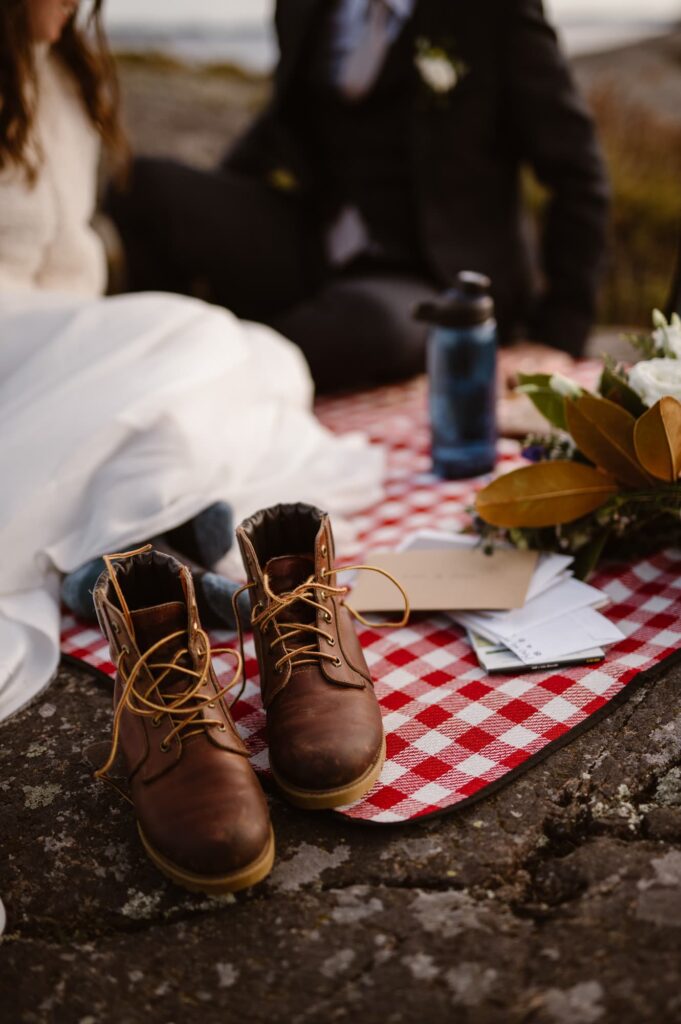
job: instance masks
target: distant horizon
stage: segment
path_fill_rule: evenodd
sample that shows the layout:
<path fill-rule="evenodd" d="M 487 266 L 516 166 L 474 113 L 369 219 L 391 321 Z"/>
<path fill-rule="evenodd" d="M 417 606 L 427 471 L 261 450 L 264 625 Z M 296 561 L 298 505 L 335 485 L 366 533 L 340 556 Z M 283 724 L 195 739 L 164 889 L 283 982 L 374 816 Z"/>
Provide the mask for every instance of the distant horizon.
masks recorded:
<path fill-rule="evenodd" d="M 264 24 L 271 16 L 275 0 L 173 0 L 165 0 L 162 6 L 152 0 L 108 0 L 105 10 L 109 24 L 185 25 L 198 22 L 221 24 Z M 594 0 L 590 3 L 580 0 L 547 0 L 546 6 L 549 14 L 560 24 L 565 19 L 596 22 L 601 20 L 618 21 L 672 21 L 681 19 L 681 0 L 648 0 L 643 10 L 640 0 Z"/>
<path fill-rule="evenodd" d="M 115 48 L 141 53 L 159 52 L 190 63 L 232 63 L 256 73 L 269 73 L 277 60 L 276 45 L 272 31 L 273 0 L 164 0 L 163 5 L 146 0 L 109 0 L 106 19 Z M 644 15 L 636 0 L 596 0 L 588 6 L 581 0 L 548 0 L 549 15 L 556 25 L 567 54 L 573 56 L 605 51 L 662 33 L 681 20 L 681 0 L 648 0 Z"/>

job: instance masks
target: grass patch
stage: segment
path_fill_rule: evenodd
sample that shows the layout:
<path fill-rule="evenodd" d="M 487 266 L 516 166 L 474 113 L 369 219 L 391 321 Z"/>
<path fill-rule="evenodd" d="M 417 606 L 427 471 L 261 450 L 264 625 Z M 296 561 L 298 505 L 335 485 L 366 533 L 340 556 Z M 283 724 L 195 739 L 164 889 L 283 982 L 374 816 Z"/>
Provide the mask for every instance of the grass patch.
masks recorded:
<path fill-rule="evenodd" d="M 208 76 L 215 77 L 228 78 L 232 80 L 237 80 L 248 83 L 259 83 L 270 82 L 271 78 L 270 74 L 263 74 L 248 70 L 237 64 L 229 62 L 222 62 L 218 63 L 211 63 L 201 66 L 201 70 Z"/>
<path fill-rule="evenodd" d="M 604 88 L 590 94 L 589 101 L 596 120 L 610 175 L 612 198 L 607 267 L 600 294 L 599 321 L 603 324 L 623 324 L 649 326 L 651 309 L 664 307 L 668 299 L 681 237 L 681 126 L 656 118 L 649 110 L 622 102 L 613 89 Z M 529 208 L 540 225 L 548 193 L 528 174 L 525 185 L 525 193 Z"/>
<path fill-rule="evenodd" d="M 250 71 L 235 63 L 229 62 L 204 63 L 200 62 L 192 63 L 160 51 L 152 51 L 121 50 L 114 53 L 118 63 L 127 67 L 144 69 L 155 72 L 180 73 L 187 73 L 207 78 L 220 78 L 252 84 L 259 84 L 269 81 L 271 76 Z"/>
<path fill-rule="evenodd" d="M 114 55 L 117 63 L 126 67 L 146 69 L 150 71 L 174 73 L 186 70 L 188 66 L 181 60 L 159 51 L 135 51 L 117 50 Z"/>
<path fill-rule="evenodd" d="M 589 97 L 600 131 L 612 182 L 613 204 L 610 232 L 609 263 L 601 298 L 600 317 L 606 323 L 637 323 L 649 325 L 651 308 L 664 306 L 668 298 L 681 236 L 681 126 L 658 119 L 647 110 L 623 104 L 612 89 L 603 89 Z"/>

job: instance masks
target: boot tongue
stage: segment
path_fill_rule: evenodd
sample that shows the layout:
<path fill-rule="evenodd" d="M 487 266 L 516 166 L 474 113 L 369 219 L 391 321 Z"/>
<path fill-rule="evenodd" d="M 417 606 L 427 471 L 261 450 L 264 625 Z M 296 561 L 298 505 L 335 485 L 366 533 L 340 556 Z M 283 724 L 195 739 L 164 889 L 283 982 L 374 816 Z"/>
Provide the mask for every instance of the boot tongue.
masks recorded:
<path fill-rule="evenodd" d="M 314 561 L 312 557 L 305 555 L 291 555 L 272 558 L 266 565 L 265 570 L 271 590 L 278 595 L 289 593 L 308 579 L 314 573 Z M 315 614 L 314 608 L 304 602 L 296 601 L 279 613 L 277 618 L 280 623 L 291 622 L 310 622 L 314 620 Z M 296 641 L 292 641 L 290 646 L 299 646 L 310 641 L 302 636 Z"/>
<path fill-rule="evenodd" d="M 314 561 L 310 556 L 302 555 L 291 555 L 272 558 L 267 564 L 265 568 L 271 590 L 278 595 L 290 592 L 308 579 L 314 573 Z"/>
<path fill-rule="evenodd" d="M 180 635 L 160 646 L 150 660 L 169 661 L 177 650 L 187 646 L 187 637 L 188 615 L 186 605 L 180 600 L 134 611 L 131 614 L 136 642 L 139 650 L 142 654 L 159 641 L 172 634 L 181 631 Z"/>

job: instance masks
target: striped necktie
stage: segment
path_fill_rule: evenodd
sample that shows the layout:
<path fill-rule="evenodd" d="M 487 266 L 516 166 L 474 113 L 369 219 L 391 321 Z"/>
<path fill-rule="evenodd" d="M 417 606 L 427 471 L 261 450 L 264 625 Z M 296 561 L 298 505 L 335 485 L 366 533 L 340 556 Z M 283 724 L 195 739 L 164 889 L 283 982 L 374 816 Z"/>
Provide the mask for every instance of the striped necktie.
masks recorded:
<path fill-rule="evenodd" d="M 385 0 L 368 0 L 366 15 L 366 23 L 357 46 L 348 55 L 340 72 L 338 85 L 345 98 L 351 101 L 359 100 L 368 93 L 376 80 L 383 64 L 390 42 L 390 21 L 391 11 Z"/>

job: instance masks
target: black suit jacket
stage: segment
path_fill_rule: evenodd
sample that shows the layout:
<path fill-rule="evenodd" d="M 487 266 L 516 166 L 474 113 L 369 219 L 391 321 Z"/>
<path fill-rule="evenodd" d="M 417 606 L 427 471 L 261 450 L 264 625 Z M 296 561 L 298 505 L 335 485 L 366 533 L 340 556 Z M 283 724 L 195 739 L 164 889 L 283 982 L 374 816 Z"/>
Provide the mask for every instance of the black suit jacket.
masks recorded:
<path fill-rule="evenodd" d="M 593 124 L 577 91 L 553 30 L 546 22 L 540 0 L 416 0 L 415 36 L 444 47 L 468 69 L 455 88 L 443 98 L 430 93 L 413 67 L 413 94 L 409 114 L 410 164 L 425 258 L 437 280 L 448 283 L 461 268 L 484 271 L 492 277 L 503 334 L 508 338 L 515 331 L 578 355 L 581 350 L 595 313 L 596 293 L 604 253 L 608 200 L 607 179 Z M 270 105 L 228 156 L 226 163 L 233 168 L 275 183 L 296 184 L 304 202 L 324 193 L 323 175 L 306 160 L 306 138 L 309 131 L 305 90 L 300 83 L 318 19 L 329 0 L 278 0 L 275 17 L 281 53 Z M 520 169 L 526 162 L 551 194 L 545 214 L 538 275 L 531 268 L 521 208 Z"/>

